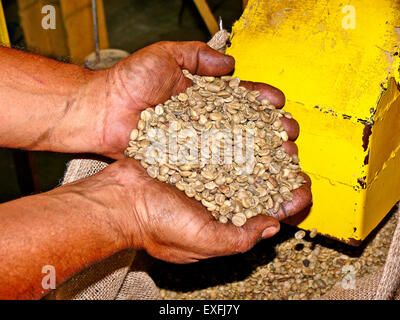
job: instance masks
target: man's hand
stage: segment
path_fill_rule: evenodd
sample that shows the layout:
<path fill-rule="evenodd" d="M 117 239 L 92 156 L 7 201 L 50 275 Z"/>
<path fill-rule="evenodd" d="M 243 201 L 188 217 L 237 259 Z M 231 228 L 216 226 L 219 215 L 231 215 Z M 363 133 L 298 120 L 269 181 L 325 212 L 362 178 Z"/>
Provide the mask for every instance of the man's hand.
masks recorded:
<path fill-rule="evenodd" d="M 135 160 L 129 159 L 115 163 L 120 178 L 127 187 L 127 197 L 134 200 L 131 207 L 131 217 L 126 219 L 134 221 L 135 231 L 132 235 L 132 242 L 135 247 L 142 247 L 155 257 L 168 261 L 184 263 L 215 256 L 226 255 L 249 250 L 259 239 L 271 237 L 279 230 L 279 220 L 294 215 L 311 204 L 310 179 L 305 175 L 306 183 L 303 187 L 293 192 L 294 200 L 284 203 L 275 217 L 261 216 L 250 219 L 242 229 L 229 224 L 225 225 L 216 221 L 198 201 L 188 198 L 185 194 L 174 187 L 157 181 L 149 177 L 144 169 Z M 200 42 L 187 42 L 181 43 L 161 42 L 142 49 L 107 71 L 107 98 L 103 132 L 102 149 L 99 153 L 118 159 L 122 157 L 123 150 L 127 147 L 131 130 L 136 127 L 141 110 L 164 102 L 171 96 L 183 91 L 193 83 L 183 75 L 182 69 L 187 69 L 194 74 L 218 76 L 230 73 L 234 67 L 234 59 L 218 52 Z M 281 108 L 285 103 L 285 95 L 279 90 L 266 84 L 242 81 L 241 85 L 261 93 L 258 99 L 268 98 L 276 107 Z M 290 139 L 281 146 L 290 154 L 297 153 L 297 147 L 294 142 L 299 133 L 299 125 L 294 119 L 281 118 Z"/>
<path fill-rule="evenodd" d="M 120 62 L 112 68 L 105 71 L 107 98 L 102 105 L 105 110 L 103 125 L 103 134 L 98 153 L 117 159 L 123 158 L 123 151 L 128 145 L 130 133 L 137 123 L 142 110 L 166 101 L 173 95 L 185 91 L 187 87 L 191 86 L 192 82 L 183 76 L 182 69 L 187 69 L 195 74 L 221 76 L 230 73 L 234 67 L 234 58 L 224 55 L 212 49 L 203 42 L 159 42 L 138 51 Z"/>
<path fill-rule="evenodd" d="M 306 182 L 301 188 L 293 191 L 294 200 L 290 202 L 284 202 L 281 209 L 275 217 L 267 216 L 259 216 L 249 219 L 243 227 L 237 227 L 230 223 L 223 224 L 215 220 L 207 210 L 197 201 L 187 197 L 184 193 L 173 186 L 158 181 L 149 177 L 138 161 L 131 159 L 126 159 L 118 161 L 104 170 L 101 175 L 113 176 L 121 186 L 119 199 L 122 199 L 120 213 L 121 222 L 117 224 L 127 226 L 124 233 L 133 247 L 146 249 L 148 253 L 157 258 L 174 263 L 188 263 L 207 258 L 244 252 L 252 248 L 259 240 L 271 237 L 279 231 L 279 220 L 295 214 L 307 207 L 311 203 L 310 180 L 305 174 Z"/>
<path fill-rule="evenodd" d="M 50 289 L 42 288 L 43 266 L 50 265 L 55 267 L 57 286 L 73 275 L 91 264 L 100 261 L 117 252 L 129 248 L 142 248 L 155 257 L 167 261 L 178 263 L 188 263 L 211 257 L 229 255 L 249 250 L 259 240 L 273 236 L 279 229 L 278 219 L 294 214 L 309 205 L 311 197 L 309 179 L 306 185 L 294 191 L 294 200 L 289 203 L 283 203 L 283 208 L 275 218 L 264 216 L 252 217 L 242 228 L 216 221 L 202 205 L 174 187 L 160 182 L 149 177 L 138 161 L 131 159 L 118 160 L 96 175 L 60 187 L 42 194 L 26 197 L 0 205 L 0 299 L 38 299 Z"/>
<path fill-rule="evenodd" d="M 216 76 L 225 75 L 233 71 L 235 61 L 232 57 L 220 53 L 212 49 L 203 42 L 159 42 L 136 52 L 113 67 L 103 72 L 103 76 L 107 79 L 105 85 L 107 93 L 106 99 L 100 98 L 102 107 L 105 111 L 104 118 L 98 126 L 102 128 L 102 134 L 98 148 L 95 152 L 117 159 L 123 158 L 123 151 L 128 146 L 130 132 L 136 127 L 141 111 L 147 108 L 164 102 L 169 99 L 171 95 L 175 95 L 187 89 L 193 83 L 183 75 L 182 69 L 187 69 L 193 74 Z M 260 90 L 262 94 L 260 98 L 267 97 L 276 107 L 282 107 L 286 101 L 282 91 L 267 85 L 244 82 L 240 85 Z M 293 121 L 286 121 L 286 129 L 292 133 L 292 139 L 298 129 L 297 123 Z"/>

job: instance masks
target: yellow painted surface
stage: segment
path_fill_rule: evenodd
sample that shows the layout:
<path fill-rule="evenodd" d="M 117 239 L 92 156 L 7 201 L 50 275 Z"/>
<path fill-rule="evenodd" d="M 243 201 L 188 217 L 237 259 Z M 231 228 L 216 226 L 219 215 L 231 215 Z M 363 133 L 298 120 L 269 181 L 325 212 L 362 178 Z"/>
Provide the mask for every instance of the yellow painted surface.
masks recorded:
<path fill-rule="evenodd" d="M 398 148 L 400 144 L 400 125 L 399 102 L 400 92 L 397 88 L 396 83 L 392 77 L 388 85 L 388 89 L 382 97 L 375 116 L 374 117 L 375 124 L 373 130 L 374 134 L 371 138 L 371 150 L 368 180 L 370 183 L 377 177 L 379 172 L 382 168 L 386 160 L 390 157 L 392 152 Z"/>
<path fill-rule="evenodd" d="M 377 219 L 381 219 L 392 207 L 393 203 L 397 202 L 400 198 L 400 188 L 399 184 L 400 180 L 400 92 L 397 87 L 394 78 L 390 78 L 387 91 L 383 95 L 374 118 L 375 122 L 370 142 L 370 164 L 368 168 L 368 183 L 365 196 L 364 213 L 364 218 L 362 222 L 362 227 L 365 232 L 374 228 Z"/>
<path fill-rule="evenodd" d="M 400 198 L 400 93 L 396 86 L 399 76 L 399 57 L 393 54 L 398 51 L 399 38 L 394 27 L 400 26 L 400 0 L 349 0 L 345 2 L 338 0 L 250 0 L 240 20 L 234 24 L 231 40 L 232 45 L 227 52 L 236 58 L 235 75 L 245 80 L 265 82 L 280 88 L 288 98 L 286 108 L 299 121 L 301 133 L 297 142 L 300 150 L 301 165 L 311 178 L 314 204 L 309 215 L 298 226 L 310 230 L 315 227 L 319 232 L 345 241 L 365 239 Z M 372 133 L 368 143 L 363 142 L 366 123 L 372 124 Z"/>
<path fill-rule="evenodd" d="M 5 20 L 4 13 L 1 0 L 0 1 L 0 45 L 6 46 L 10 46 L 10 43 L 7 29 Z"/>

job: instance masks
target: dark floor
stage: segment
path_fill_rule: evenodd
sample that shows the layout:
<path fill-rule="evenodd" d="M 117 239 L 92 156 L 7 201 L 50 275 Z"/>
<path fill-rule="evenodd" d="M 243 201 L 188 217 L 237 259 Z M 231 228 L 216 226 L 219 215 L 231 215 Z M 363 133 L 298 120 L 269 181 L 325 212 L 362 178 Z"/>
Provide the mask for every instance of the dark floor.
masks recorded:
<path fill-rule="evenodd" d="M 104 0 L 110 47 L 122 49 L 132 52 L 152 43 L 163 40 L 194 40 L 207 41 L 210 36 L 205 25 L 192 1 L 188 0 Z M 40 191 L 46 191 L 58 185 L 65 169 L 66 163 L 74 156 L 44 152 L 33 152 L 34 164 L 37 175 Z M 20 197 L 23 188 L 19 185 L 13 160 L 12 151 L 0 148 L 0 202 L 8 201 Z M 242 0 L 207 0 L 209 5 L 215 17 L 221 16 L 224 22 L 224 26 L 229 29 L 235 20 L 242 14 Z M 24 46 L 23 35 L 19 23 L 16 0 L 2 0 L 12 44 L 20 47 Z"/>

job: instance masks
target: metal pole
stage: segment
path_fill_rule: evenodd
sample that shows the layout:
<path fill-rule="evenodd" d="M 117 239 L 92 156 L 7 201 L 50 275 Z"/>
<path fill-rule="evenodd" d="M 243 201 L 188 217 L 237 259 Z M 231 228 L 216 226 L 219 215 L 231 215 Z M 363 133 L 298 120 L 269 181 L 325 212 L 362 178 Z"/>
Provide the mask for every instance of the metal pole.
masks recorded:
<path fill-rule="evenodd" d="M 223 25 L 223 21 L 221 16 L 220 15 L 218 21 L 219 31 L 220 31 L 224 29 Z"/>
<path fill-rule="evenodd" d="M 97 8 L 96 0 L 92 0 L 93 21 L 94 31 L 95 48 L 96 58 L 96 63 L 99 63 L 100 61 L 100 53 L 99 44 L 98 27 Z"/>

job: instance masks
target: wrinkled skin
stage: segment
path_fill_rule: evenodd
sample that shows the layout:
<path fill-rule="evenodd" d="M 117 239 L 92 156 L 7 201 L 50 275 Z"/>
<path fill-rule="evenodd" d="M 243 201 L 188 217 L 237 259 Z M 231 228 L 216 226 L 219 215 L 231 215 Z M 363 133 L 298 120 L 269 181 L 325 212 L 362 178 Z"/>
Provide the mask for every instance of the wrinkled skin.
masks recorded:
<path fill-rule="evenodd" d="M 212 49 L 203 42 L 159 42 L 136 52 L 113 67 L 106 71 L 106 84 L 107 96 L 105 106 L 106 112 L 103 131 L 103 154 L 118 159 L 123 157 L 123 152 L 129 141 L 129 134 L 136 125 L 142 110 L 164 102 L 172 96 L 184 91 L 188 88 L 193 83 L 183 75 L 182 69 L 187 69 L 193 74 L 219 76 L 228 74 L 233 71 L 235 62 L 233 58 L 222 54 Z M 267 97 L 276 106 L 282 108 L 285 102 L 285 96 L 280 90 L 265 84 L 248 82 L 244 81 L 240 84 L 252 89 L 261 91 L 260 99 Z M 293 140 L 297 137 L 299 128 L 296 120 L 285 120 L 285 128 Z"/>
<path fill-rule="evenodd" d="M 185 194 L 174 187 L 150 178 L 136 160 L 128 159 L 119 161 L 105 170 L 104 174 L 117 168 L 114 173 L 125 187 L 127 198 L 132 200 L 128 210 L 130 217 L 134 222 L 135 232 L 131 235 L 134 246 L 144 248 L 152 255 L 163 260 L 180 263 L 187 263 L 210 257 L 232 254 L 249 250 L 259 240 L 273 236 L 279 229 L 279 221 L 299 212 L 311 204 L 310 179 L 305 175 L 307 183 L 293 192 L 294 200 L 283 204 L 281 209 L 275 217 L 259 216 L 251 218 L 244 227 L 239 228 L 229 223 L 224 225 L 214 220 L 210 213 L 196 200 L 188 198 Z M 170 96 L 182 92 L 193 83 L 183 76 L 182 69 L 187 69 L 193 74 L 219 76 L 228 74 L 233 71 L 235 61 L 232 57 L 224 55 L 199 42 L 187 42 L 181 43 L 161 42 L 140 50 L 107 71 L 107 86 L 108 92 L 106 117 L 104 121 L 104 154 L 116 158 L 120 158 L 129 141 L 129 134 L 139 119 L 140 111 L 150 106 L 154 106 L 167 100 Z M 261 94 L 258 99 L 268 98 L 277 107 L 282 108 L 285 103 L 285 96 L 280 90 L 265 84 L 242 81 L 240 84 L 252 90 L 259 90 Z M 297 147 L 293 142 L 299 134 L 299 126 L 295 120 L 283 118 L 282 121 L 289 136 L 290 141 L 284 143 L 283 147 L 290 154 L 297 153 Z"/>
<path fill-rule="evenodd" d="M 271 237 L 279 231 L 279 220 L 296 213 L 309 205 L 311 201 L 310 182 L 306 175 L 307 183 L 302 187 L 294 191 L 294 200 L 283 204 L 282 208 L 275 218 L 268 216 L 259 216 L 249 219 L 243 227 L 237 227 L 230 223 L 223 224 L 215 220 L 210 213 L 197 201 L 188 197 L 173 186 L 160 182 L 149 177 L 137 160 L 127 159 L 117 162 L 104 171 L 113 170 L 125 187 L 127 199 L 132 199 L 128 209 L 124 211 L 127 215 L 123 221 L 133 221 L 133 232 L 131 240 L 134 247 L 146 249 L 148 253 L 157 258 L 174 263 L 187 263 L 211 257 L 229 255 L 246 251 L 252 248 L 259 240 Z"/>

